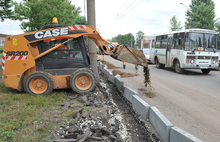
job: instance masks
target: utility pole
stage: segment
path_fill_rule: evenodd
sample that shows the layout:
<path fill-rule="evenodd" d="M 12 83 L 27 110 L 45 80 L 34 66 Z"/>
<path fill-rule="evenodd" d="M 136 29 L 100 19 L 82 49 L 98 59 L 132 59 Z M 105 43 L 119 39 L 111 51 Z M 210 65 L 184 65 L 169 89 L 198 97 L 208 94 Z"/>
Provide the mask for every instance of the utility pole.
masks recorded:
<path fill-rule="evenodd" d="M 97 64 L 97 52 L 96 45 L 90 38 L 88 41 L 89 53 L 90 61 L 90 65 L 93 71 L 96 75 L 98 75 Z M 95 10 L 95 0 L 87 0 L 87 18 L 88 24 L 89 26 L 94 25 L 92 26 L 96 27 Z"/>
<path fill-rule="evenodd" d="M 184 6 L 185 6 L 190 13 L 190 30 L 192 27 L 192 13 L 189 8 L 190 7 L 188 7 L 181 2 L 179 3 Z"/>

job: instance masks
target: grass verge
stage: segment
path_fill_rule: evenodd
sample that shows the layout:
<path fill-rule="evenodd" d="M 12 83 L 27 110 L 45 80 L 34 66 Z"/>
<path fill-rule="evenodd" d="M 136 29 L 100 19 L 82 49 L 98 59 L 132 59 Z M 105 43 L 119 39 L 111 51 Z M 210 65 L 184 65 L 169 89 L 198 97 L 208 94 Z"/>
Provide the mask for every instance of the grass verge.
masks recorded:
<path fill-rule="evenodd" d="M 15 90 L 10 89 L 5 87 L 3 83 L 0 83 L 0 142 L 4 141 L 8 141 L 21 142 L 21 141 L 28 142 L 32 142 L 47 141 L 49 134 L 53 132 L 55 127 L 64 120 L 69 119 L 69 115 L 62 115 L 62 113 L 55 113 L 58 112 L 62 112 L 60 107 L 57 105 L 62 102 L 63 102 L 65 97 L 67 96 L 65 92 L 61 91 L 55 91 L 49 95 L 43 96 L 37 95 L 39 96 L 34 96 L 24 93 L 19 93 Z M 59 123 L 57 119 L 61 120 Z"/>

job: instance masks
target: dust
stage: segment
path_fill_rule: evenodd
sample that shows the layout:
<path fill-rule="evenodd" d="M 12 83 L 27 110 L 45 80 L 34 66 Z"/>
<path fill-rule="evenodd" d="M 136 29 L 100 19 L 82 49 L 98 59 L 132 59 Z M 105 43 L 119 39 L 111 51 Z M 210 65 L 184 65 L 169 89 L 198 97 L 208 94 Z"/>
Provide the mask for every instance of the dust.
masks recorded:
<path fill-rule="evenodd" d="M 100 60 L 104 65 L 108 66 L 108 69 L 115 69 L 120 67 L 117 67 L 110 63 L 106 61 L 102 60 Z"/>
<path fill-rule="evenodd" d="M 134 74 L 122 72 L 118 70 L 113 70 L 112 72 L 115 77 L 118 73 L 121 77 L 122 78 L 130 77 L 137 76 L 138 76 L 138 74 Z"/>
<path fill-rule="evenodd" d="M 139 88 L 138 90 L 143 92 L 143 93 L 146 97 L 153 98 L 156 96 L 154 93 L 146 91 L 148 90 L 144 88 Z"/>

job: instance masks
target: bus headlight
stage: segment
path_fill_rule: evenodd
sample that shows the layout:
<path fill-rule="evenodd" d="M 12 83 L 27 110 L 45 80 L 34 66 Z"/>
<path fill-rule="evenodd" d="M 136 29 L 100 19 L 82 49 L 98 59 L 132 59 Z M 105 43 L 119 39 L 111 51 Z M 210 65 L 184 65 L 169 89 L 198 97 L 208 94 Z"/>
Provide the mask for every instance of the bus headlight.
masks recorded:
<path fill-rule="evenodd" d="M 195 63 L 194 62 L 194 60 L 191 60 L 191 64 Z"/>
<path fill-rule="evenodd" d="M 218 60 L 213 60 L 213 64 L 218 63 Z"/>

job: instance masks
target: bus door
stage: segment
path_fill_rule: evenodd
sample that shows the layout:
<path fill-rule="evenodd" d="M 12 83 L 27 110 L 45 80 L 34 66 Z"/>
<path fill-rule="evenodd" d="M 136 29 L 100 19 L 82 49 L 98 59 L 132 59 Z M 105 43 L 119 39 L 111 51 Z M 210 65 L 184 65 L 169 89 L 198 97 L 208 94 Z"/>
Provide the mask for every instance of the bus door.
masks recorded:
<path fill-rule="evenodd" d="M 150 59 L 152 63 L 154 63 L 155 49 L 155 39 L 153 39 L 151 40 L 150 51 Z"/>
<path fill-rule="evenodd" d="M 172 41 L 172 37 L 169 37 L 167 43 L 166 57 L 166 64 L 169 66 L 171 66 L 171 55 Z"/>

